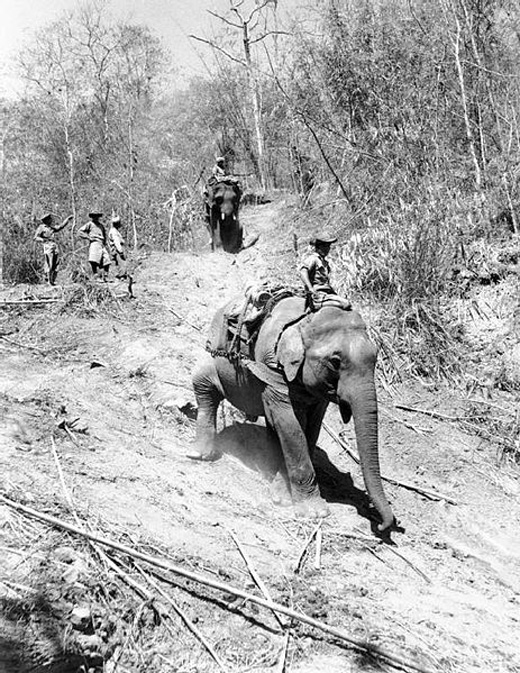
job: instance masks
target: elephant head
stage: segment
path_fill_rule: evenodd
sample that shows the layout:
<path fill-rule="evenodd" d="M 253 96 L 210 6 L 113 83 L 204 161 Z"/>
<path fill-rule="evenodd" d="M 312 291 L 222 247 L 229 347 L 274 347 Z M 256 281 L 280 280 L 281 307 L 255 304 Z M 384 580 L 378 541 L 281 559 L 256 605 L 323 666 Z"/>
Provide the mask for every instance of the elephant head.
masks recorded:
<path fill-rule="evenodd" d="M 212 249 L 221 247 L 227 252 L 236 253 L 241 249 L 243 236 L 242 228 L 239 222 L 238 214 L 241 194 L 240 188 L 237 182 L 233 180 L 221 180 L 211 185 L 208 190 L 209 200 L 209 220 L 212 242 Z"/>
<path fill-rule="evenodd" d="M 322 309 L 285 328 L 280 335 L 276 349 L 276 358 L 290 387 L 304 387 L 307 392 L 318 398 L 325 398 L 338 404 L 343 421 L 347 423 L 353 416 L 357 443 L 365 485 L 370 498 L 382 518 L 380 530 L 388 528 L 394 523 L 394 516 L 383 489 L 380 470 L 378 446 L 378 408 L 374 377 L 377 350 L 368 337 L 365 325 L 358 313 L 330 307 Z"/>

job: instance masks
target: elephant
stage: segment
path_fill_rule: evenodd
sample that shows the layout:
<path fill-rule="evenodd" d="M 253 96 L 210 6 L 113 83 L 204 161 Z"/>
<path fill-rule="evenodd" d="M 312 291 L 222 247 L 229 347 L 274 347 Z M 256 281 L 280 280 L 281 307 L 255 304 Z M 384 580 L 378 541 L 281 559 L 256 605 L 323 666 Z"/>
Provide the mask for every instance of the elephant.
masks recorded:
<path fill-rule="evenodd" d="M 266 427 L 278 438 L 285 465 L 285 478 L 288 482 L 296 516 L 319 518 L 329 514 L 327 504 L 321 497 L 312 460 L 325 412 L 330 402 L 337 403 L 344 424 L 353 418 L 357 443 L 366 490 L 381 519 L 379 531 L 390 529 L 396 521 L 384 492 L 380 471 L 378 441 L 378 405 L 374 378 L 377 350 L 368 336 L 365 323 L 358 312 L 328 305 L 315 312 L 306 312 L 304 298 L 289 295 L 276 303 L 260 325 L 252 357 L 228 358 L 220 351 L 203 354 L 192 374 L 192 383 L 198 407 L 195 443 L 189 457 L 200 460 L 216 460 L 220 455 L 215 449 L 217 409 L 223 398 L 250 417 L 265 417 Z M 226 306 L 216 313 L 211 329 L 221 329 L 226 315 Z"/>
<path fill-rule="evenodd" d="M 211 179 L 208 183 L 205 190 L 206 216 L 211 238 L 211 251 L 222 248 L 225 252 L 236 253 L 242 249 L 243 241 L 243 230 L 239 220 L 238 214 L 241 196 L 240 186 L 235 179 L 228 177 L 219 180 Z"/>

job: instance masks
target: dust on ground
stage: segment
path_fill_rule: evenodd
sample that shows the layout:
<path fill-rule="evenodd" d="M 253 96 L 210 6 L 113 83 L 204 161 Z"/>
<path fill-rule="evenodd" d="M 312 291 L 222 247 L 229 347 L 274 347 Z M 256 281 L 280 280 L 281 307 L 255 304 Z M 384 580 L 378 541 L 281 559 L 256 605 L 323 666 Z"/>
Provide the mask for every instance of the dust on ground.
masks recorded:
<path fill-rule="evenodd" d="M 190 371 L 204 348 L 206 330 L 214 310 L 255 278 L 262 278 L 271 255 L 270 234 L 283 225 L 281 205 L 269 204 L 244 210 L 248 233 L 260 233 L 259 243 L 236 256 L 220 253 L 152 253 L 135 271 L 135 301 L 126 298 L 124 283 L 81 290 L 18 287 L 2 291 L 0 300 L 42 297 L 61 301 L 37 306 L 3 305 L 0 321 L 0 390 L 1 494 L 71 522 L 70 499 L 81 522 L 101 534 L 255 593 L 249 572 L 231 534 L 236 536 L 275 600 L 339 628 L 356 638 L 436 671 L 489 673 L 520 671 L 518 647 L 520 578 L 520 472 L 515 464 L 498 464 L 496 446 L 462 430 L 455 421 L 462 402 L 460 392 L 413 382 L 380 388 L 382 471 L 387 476 L 439 494 L 437 501 L 389 482 L 385 488 L 404 531 L 392 534 L 392 544 L 383 544 L 372 534 L 361 473 L 343 449 L 322 431 L 317 473 L 332 513 L 322 524 L 322 548 L 318 559 L 314 542 L 304 559 L 300 558 L 315 524 L 294 519 L 290 509 L 274 507 L 269 500 L 270 448 L 262 426 L 247 423 L 227 404 L 218 415 L 224 456 L 216 463 L 195 463 L 184 456 L 195 436 Z M 38 523 L 3 505 L 0 509 L 0 670 L 10 672 L 30 670 L 217 671 L 221 667 L 179 619 L 167 621 L 115 579 L 84 540 Z M 314 672 L 389 670 L 388 664 L 378 663 L 309 628 L 292 623 L 288 640 L 270 612 L 176 578 L 170 593 L 209 642 L 227 670 L 281 671 Z M 501 315 L 488 295 L 480 312 L 467 318 L 482 340 L 482 314 Z M 342 429 L 335 407 L 329 410 L 326 421 L 336 432 Z M 74 622 L 87 609 L 88 630 Z M 354 433 L 348 427 L 344 440 L 355 449 Z"/>

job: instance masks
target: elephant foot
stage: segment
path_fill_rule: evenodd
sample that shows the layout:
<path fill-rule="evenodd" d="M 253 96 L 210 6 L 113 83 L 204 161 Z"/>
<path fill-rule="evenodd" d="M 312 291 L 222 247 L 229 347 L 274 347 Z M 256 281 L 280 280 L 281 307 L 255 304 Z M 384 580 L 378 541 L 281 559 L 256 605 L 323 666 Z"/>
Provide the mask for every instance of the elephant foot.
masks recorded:
<path fill-rule="evenodd" d="M 213 462 L 221 458 L 222 454 L 221 452 L 213 449 L 209 451 L 202 451 L 197 448 L 195 448 L 185 453 L 185 456 L 190 459 L 195 461 L 208 462 Z"/>
<path fill-rule="evenodd" d="M 272 503 L 276 506 L 283 507 L 287 507 L 293 505 L 289 486 L 282 474 L 278 473 L 274 478 L 270 485 L 270 495 Z"/>
<path fill-rule="evenodd" d="M 301 518 L 305 518 L 315 520 L 327 517 L 330 513 L 328 506 L 324 500 L 319 496 L 313 496 L 295 503 L 294 508 L 296 517 Z"/>

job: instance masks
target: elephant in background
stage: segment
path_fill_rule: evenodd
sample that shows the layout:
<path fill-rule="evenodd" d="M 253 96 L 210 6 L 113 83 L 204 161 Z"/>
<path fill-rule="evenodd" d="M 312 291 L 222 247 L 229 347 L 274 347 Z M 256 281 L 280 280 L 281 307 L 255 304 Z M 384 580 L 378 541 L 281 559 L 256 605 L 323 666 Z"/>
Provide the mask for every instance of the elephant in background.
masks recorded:
<path fill-rule="evenodd" d="M 243 230 L 238 217 L 241 195 L 241 188 L 235 178 L 227 177 L 220 179 L 211 178 L 206 187 L 205 194 L 206 217 L 211 238 L 211 251 L 222 248 L 225 252 L 236 253 L 242 249 L 243 243 Z"/>
<path fill-rule="evenodd" d="M 368 494 L 381 519 L 380 530 L 390 529 L 395 520 L 382 486 L 378 448 L 378 413 L 374 374 L 377 352 L 368 336 L 364 322 L 357 312 L 336 307 L 325 307 L 314 313 L 305 313 L 303 298 L 287 297 L 276 304 L 260 328 L 254 350 L 254 360 L 227 358 L 217 352 L 204 354 L 193 373 L 192 380 L 198 406 L 196 446 L 190 457 L 201 460 L 215 460 L 219 455 L 215 448 L 217 408 L 224 398 L 248 416 L 264 416 L 268 430 L 278 439 L 284 459 L 286 475 L 280 474 L 279 481 L 287 478 L 296 514 L 315 518 L 328 515 L 328 508 L 320 493 L 312 460 L 324 415 L 330 402 L 337 403 L 344 424 L 353 418 L 364 480 Z M 226 306 L 215 315 L 213 330 L 225 321 Z"/>

